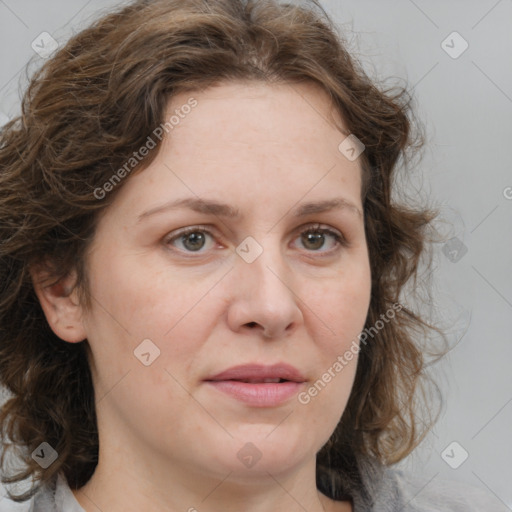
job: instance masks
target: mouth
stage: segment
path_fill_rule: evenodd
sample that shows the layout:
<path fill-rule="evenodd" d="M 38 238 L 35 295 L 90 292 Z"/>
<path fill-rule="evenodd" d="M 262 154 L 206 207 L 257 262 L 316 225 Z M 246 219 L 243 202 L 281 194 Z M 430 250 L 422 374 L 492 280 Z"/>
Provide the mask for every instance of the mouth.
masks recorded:
<path fill-rule="evenodd" d="M 216 392 L 249 406 L 262 408 L 277 407 L 286 403 L 300 391 L 305 383 L 301 383 L 279 379 L 272 379 L 266 382 L 260 381 L 256 382 L 252 381 L 238 380 L 220 380 L 205 381 L 206 384 Z"/>
<path fill-rule="evenodd" d="M 210 377 L 204 380 L 211 381 L 226 381 L 230 380 L 251 383 L 265 383 L 294 382 L 305 382 L 305 379 L 298 369 L 285 363 L 279 363 L 272 365 L 262 365 L 254 363 L 251 364 L 239 365 L 228 369 Z"/>
<path fill-rule="evenodd" d="M 220 373 L 203 381 L 219 392 L 252 407 L 276 407 L 289 401 L 303 387 L 306 380 L 295 367 L 285 364 L 278 364 L 271 366 L 265 366 L 253 364 L 234 367 Z"/>
<path fill-rule="evenodd" d="M 223 379 L 207 380 L 207 382 L 214 382 L 227 381 L 240 382 L 254 384 L 276 383 L 289 382 L 293 382 L 288 380 L 280 378 L 267 378 L 265 379 Z"/>

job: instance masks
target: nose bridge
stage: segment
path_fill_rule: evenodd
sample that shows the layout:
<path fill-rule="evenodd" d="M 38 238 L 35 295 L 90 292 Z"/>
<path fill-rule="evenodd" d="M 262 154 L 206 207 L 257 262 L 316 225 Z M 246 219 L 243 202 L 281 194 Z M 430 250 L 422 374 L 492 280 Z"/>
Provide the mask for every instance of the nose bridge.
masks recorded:
<path fill-rule="evenodd" d="M 260 242 L 253 238 L 245 239 L 237 249 L 239 256 L 235 264 L 235 306 L 238 328 L 245 324 L 257 324 L 267 333 L 277 337 L 302 318 L 291 280 L 292 275 L 287 264 L 278 237 L 259 235 Z"/>
<path fill-rule="evenodd" d="M 270 291 L 272 292 L 271 296 L 283 293 L 282 287 L 286 287 L 282 281 L 286 273 L 284 258 L 280 245 L 274 237 L 266 235 L 260 235 L 257 240 L 252 237 L 247 237 L 240 245 L 237 249 L 240 259 L 237 263 L 241 280 L 249 279 L 254 286 L 253 290 L 254 294 L 266 294 Z"/>

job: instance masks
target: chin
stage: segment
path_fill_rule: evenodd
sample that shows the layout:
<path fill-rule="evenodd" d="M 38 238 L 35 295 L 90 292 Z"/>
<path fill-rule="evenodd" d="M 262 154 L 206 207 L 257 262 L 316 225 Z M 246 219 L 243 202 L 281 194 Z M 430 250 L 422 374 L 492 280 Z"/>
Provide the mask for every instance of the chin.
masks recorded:
<path fill-rule="evenodd" d="M 280 436 L 268 426 L 265 430 L 250 433 L 247 429 L 244 436 L 238 435 L 230 441 L 229 446 L 216 445 L 221 448 L 214 458 L 217 472 L 221 466 L 223 471 L 231 472 L 243 479 L 259 475 L 264 476 L 281 474 L 295 469 L 307 460 L 315 457 L 318 450 L 314 447 L 305 445 L 304 440 L 308 438 L 304 435 L 294 438 L 283 430 Z"/>

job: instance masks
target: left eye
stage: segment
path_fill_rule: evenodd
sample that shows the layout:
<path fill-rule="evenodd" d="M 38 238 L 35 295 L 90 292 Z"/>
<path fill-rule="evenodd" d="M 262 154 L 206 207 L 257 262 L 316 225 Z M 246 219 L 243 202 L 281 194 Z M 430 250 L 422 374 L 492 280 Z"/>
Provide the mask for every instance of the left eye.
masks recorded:
<path fill-rule="evenodd" d="M 333 248 L 321 252 L 331 252 L 337 245 L 345 245 L 344 239 L 340 233 L 327 228 L 315 227 L 311 227 L 301 233 L 300 238 L 304 245 L 307 246 L 315 252 L 324 246 L 326 237 L 329 237 L 334 240 L 333 244 Z"/>
<path fill-rule="evenodd" d="M 185 252 L 200 252 L 207 244 L 208 237 L 211 239 L 210 246 L 213 244 L 214 236 L 208 229 L 201 227 L 193 227 L 182 230 L 173 236 L 166 239 L 165 243 L 176 247 L 177 242 L 182 246 L 177 248 Z M 333 248 L 320 252 L 330 252 L 338 246 L 347 245 L 342 235 L 336 231 L 318 226 L 312 226 L 301 232 L 298 238 L 302 243 L 305 248 L 317 253 L 325 244 L 326 238 L 331 238 Z"/>

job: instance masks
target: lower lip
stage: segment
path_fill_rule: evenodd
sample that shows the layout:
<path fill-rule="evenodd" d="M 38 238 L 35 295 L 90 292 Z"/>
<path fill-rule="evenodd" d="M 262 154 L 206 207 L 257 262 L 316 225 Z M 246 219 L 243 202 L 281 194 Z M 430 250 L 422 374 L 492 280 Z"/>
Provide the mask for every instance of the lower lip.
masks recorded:
<path fill-rule="evenodd" d="M 277 406 L 282 404 L 298 393 L 303 383 L 287 381 L 280 383 L 248 383 L 230 380 L 224 381 L 205 381 L 210 385 L 223 392 L 249 405 L 257 407 L 268 407 Z"/>

